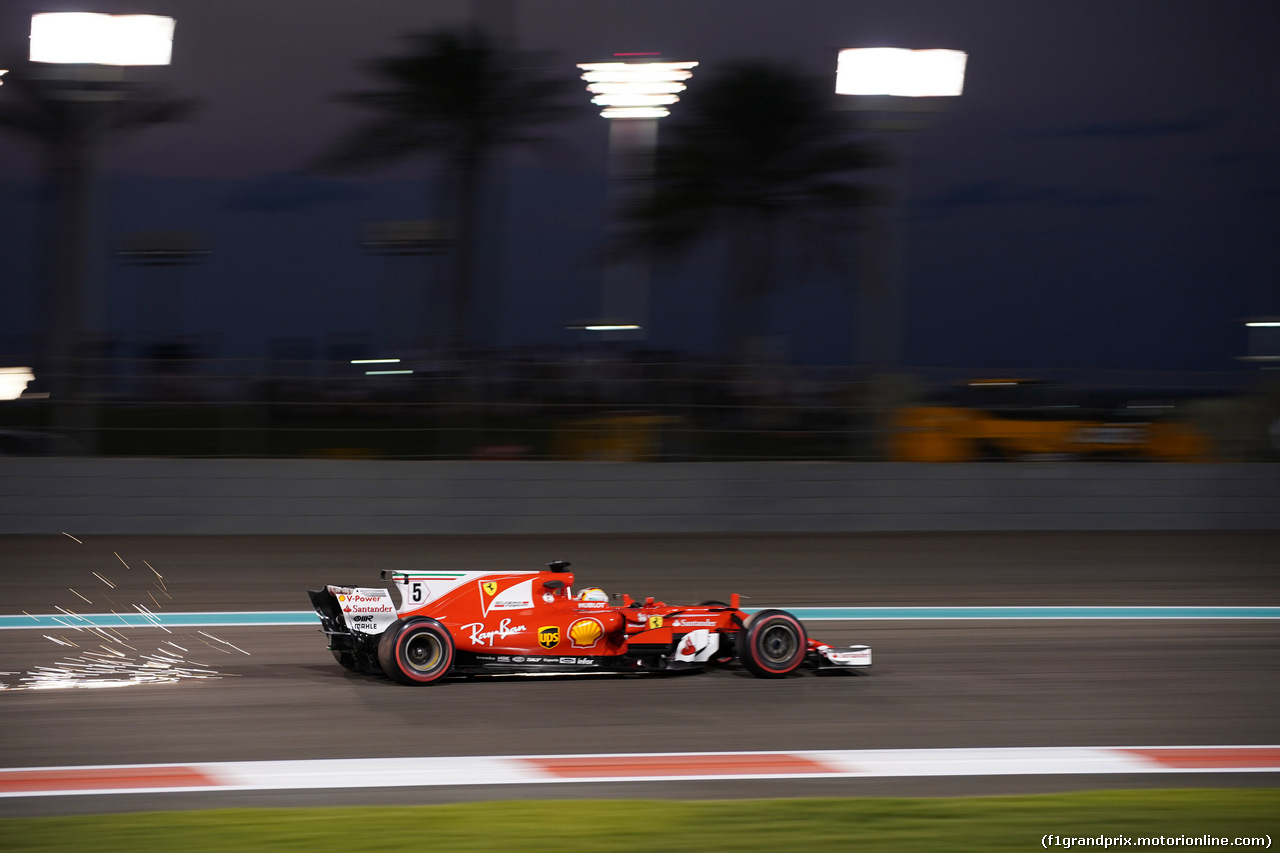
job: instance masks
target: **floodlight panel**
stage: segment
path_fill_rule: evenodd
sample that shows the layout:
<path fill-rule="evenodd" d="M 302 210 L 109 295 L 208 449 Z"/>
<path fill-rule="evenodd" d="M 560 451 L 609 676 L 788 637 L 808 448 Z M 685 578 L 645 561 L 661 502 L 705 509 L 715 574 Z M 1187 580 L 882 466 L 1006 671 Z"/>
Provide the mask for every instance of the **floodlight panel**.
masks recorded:
<path fill-rule="evenodd" d="M 675 94 L 661 95 L 653 95 L 631 93 L 623 95 L 597 95 L 591 99 L 592 103 L 602 106 L 646 106 L 669 105 L 677 102 L 678 98 Z"/>
<path fill-rule="evenodd" d="M 967 54 L 963 51 L 940 49 L 916 50 L 893 48 L 854 48 L 840 51 L 838 56 L 836 90 L 837 94 L 860 95 L 884 95 L 906 97 L 935 97 L 958 96 L 962 93 Z"/>
<path fill-rule="evenodd" d="M 647 107 L 629 106 L 627 107 L 607 107 L 601 111 L 601 116 L 611 119 L 641 119 L 662 118 L 669 115 L 670 111 L 663 106 Z"/>
<path fill-rule="evenodd" d="M 591 83 L 587 87 L 588 91 L 594 94 L 624 94 L 628 93 L 643 94 L 676 94 L 686 87 L 681 83 L 673 81 L 661 81 L 657 82 L 630 83 L 610 82 Z"/>
<path fill-rule="evenodd" d="M 605 108 L 600 114 L 607 118 L 659 118 L 670 114 L 665 107 L 678 101 L 679 95 L 686 87 L 683 81 L 689 79 L 697 62 L 600 62 L 578 64 L 594 104 Z"/>
<path fill-rule="evenodd" d="M 643 79 L 650 80 L 673 79 L 686 79 L 691 76 L 691 69 L 697 66 L 698 62 L 603 62 L 601 63 L 581 63 L 577 66 L 583 70 L 583 79 L 591 80 L 620 79 Z"/>
<path fill-rule="evenodd" d="M 171 63 L 173 37 L 175 22 L 172 17 L 149 15 L 111 15 L 92 13 L 44 13 L 32 15 L 29 59 L 33 62 L 71 64 L 94 64 L 120 66 L 143 65 L 167 65 Z"/>

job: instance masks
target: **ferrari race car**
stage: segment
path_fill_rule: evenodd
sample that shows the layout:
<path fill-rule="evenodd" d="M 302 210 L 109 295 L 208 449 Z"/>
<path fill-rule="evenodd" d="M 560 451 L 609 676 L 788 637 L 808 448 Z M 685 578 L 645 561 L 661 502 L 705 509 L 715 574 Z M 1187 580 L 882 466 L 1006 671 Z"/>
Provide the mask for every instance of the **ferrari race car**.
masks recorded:
<path fill-rule="evenodd" d="M 801 622 L 785 610 L 742 611 L 737 593 L 728 602 L 706 601 L 696 605 L 671 605 L 647 597 L 642 603 L 626 595 L 610 597 L 597 588 L 574 595 L 568 561 L 553 561 L 542 571 L 476 572 L 424 571 L 382 571 L 382 578 L 395 586 L 399 606 L 388 589 L 331 585 L 308 593 L 338 664 L 353 672 L 382 673 L 403 684 L 434 684 L 451 675 L 579 673 L 643 673 L 695 669 L 738 662 L 754 676 L 779 679 L 806 665 L 816 669 L 865 669 L 871 666 L 871 649 L 865 645 L 838 649 L 809 638 Z"/>

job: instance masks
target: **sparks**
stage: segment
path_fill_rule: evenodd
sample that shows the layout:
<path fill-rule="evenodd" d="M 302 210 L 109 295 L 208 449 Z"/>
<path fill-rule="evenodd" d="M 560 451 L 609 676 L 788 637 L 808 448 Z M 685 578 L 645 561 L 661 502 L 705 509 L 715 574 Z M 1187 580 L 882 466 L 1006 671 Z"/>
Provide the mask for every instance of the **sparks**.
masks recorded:
<path fill-rule="evenodd" d="M 143 606 L 134 604 L 134 607 L 155 627 L 159 627 L 167 633 L 172 633 L 169 629 L 162 624 L 160 618 Z"/>
<path fill-rule="evenodd" d="M 200 634 L 232 648 L 246 655 L 250 655 L 250 653 L 226 641 L 206 633 L 200 630 Z"/>

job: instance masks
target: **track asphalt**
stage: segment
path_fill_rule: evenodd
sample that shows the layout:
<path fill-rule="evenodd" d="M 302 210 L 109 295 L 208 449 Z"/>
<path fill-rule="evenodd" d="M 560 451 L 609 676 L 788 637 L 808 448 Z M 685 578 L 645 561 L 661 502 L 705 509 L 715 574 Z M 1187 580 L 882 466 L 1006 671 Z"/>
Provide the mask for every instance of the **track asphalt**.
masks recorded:
<path fill-rule="evenodd" d="M 203 537 L 0 537 L 5 617 L 97 612 L 108 597 L 122 610 L 138 600 L 165 619 L 209 613 L 288 613 L 300 625 L 130 628 L 131 642 L 172 641 L 191 648 L 219 677 L 108 690 L 0 690 L 1 769 L 420 759 L 460 763 L 477 756 L 992 749 L 1280 745 L 1280 636 L 1271 613 L 1280 606 L 1280 535 L 1267 533 L 1056 533 L 739 537 Z M 304 590 L 328 583 L 376 585 L 380 568 L 529 569 L 558 557 L 573 560 L 579 583 L 679 602 L 743 593 L 746 606 L 785 606 L 813 622 L 810 633 L 832 644 L 868 643 L 877 662 L 871 674 L 760 680 L 732 670 L 677 677 L 482 679 L 417 690 L 340 670 L 309 623 Z M 0 815 L 236 806 L 440 802 L 497 798 L 609 796 L 694 797 L 982 794 L 1157 785 L 1275 785 L 1275 771 L 1253 766 L 1233 773 L 1099 773 L 956 776 L 813 776 L 711 780 L 687 777 L 599 784 L 572 779 L 559 784 L 245 790 L 2 798 Z M 53 665 L 64 651 L 38 630 L 0 631 L 0 681 L 11 683 L 34 667 Z M 1028 608 L 1128 608 L 1125 618 L 1027 618 Z M 1167 618 L 1174 610 L 1152 619 L 1136 608 L 1247 608 L 1254 617 Z M 164 577 L 152 600 L 126 596 L 129 580 L 151 577 L 150 568 Z M 826 619 L 819 615 L 851 604 L 878 618 Z M 900 618 L 920 608 L 945 608 L 951 619 Z M 992 618 L 991 607 L 1016 608 L 1020 618 Z"/>

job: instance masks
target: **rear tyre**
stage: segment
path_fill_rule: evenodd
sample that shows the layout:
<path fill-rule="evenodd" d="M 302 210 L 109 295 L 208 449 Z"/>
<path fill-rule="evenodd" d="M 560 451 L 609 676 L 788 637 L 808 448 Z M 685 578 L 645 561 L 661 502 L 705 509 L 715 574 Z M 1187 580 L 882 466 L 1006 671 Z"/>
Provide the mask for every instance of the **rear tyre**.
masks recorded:
<path fill-rule="evenodd" d="M 807 636 L 803 625 L 791 614 L 781 610 L 763 610 L 751 617 L 739 632 L 736 645 L 739 659 L 745 668 L 757 677 L 768 678 L 782 678 L 795 671 L 803 662 L 807 654 Z"/>
<path fill-rule="evenodd" d="M 455 645 L 446 627 L 436 620 L 427 618 L 417 618 L 398 622 L 386 631 L 379 642 L 378 659 L 384 673 L 399 683 L 423 685 L 436 683 L 448 674 L 453 665 Z"/>
<path fill-rule="evenodd" d="M 331 652 L 336 662 L 345 669 L 352 672 L 360 672 L 361 670 L 357 662 L 355 654 L 352 651 L 333 649 Z"/>

